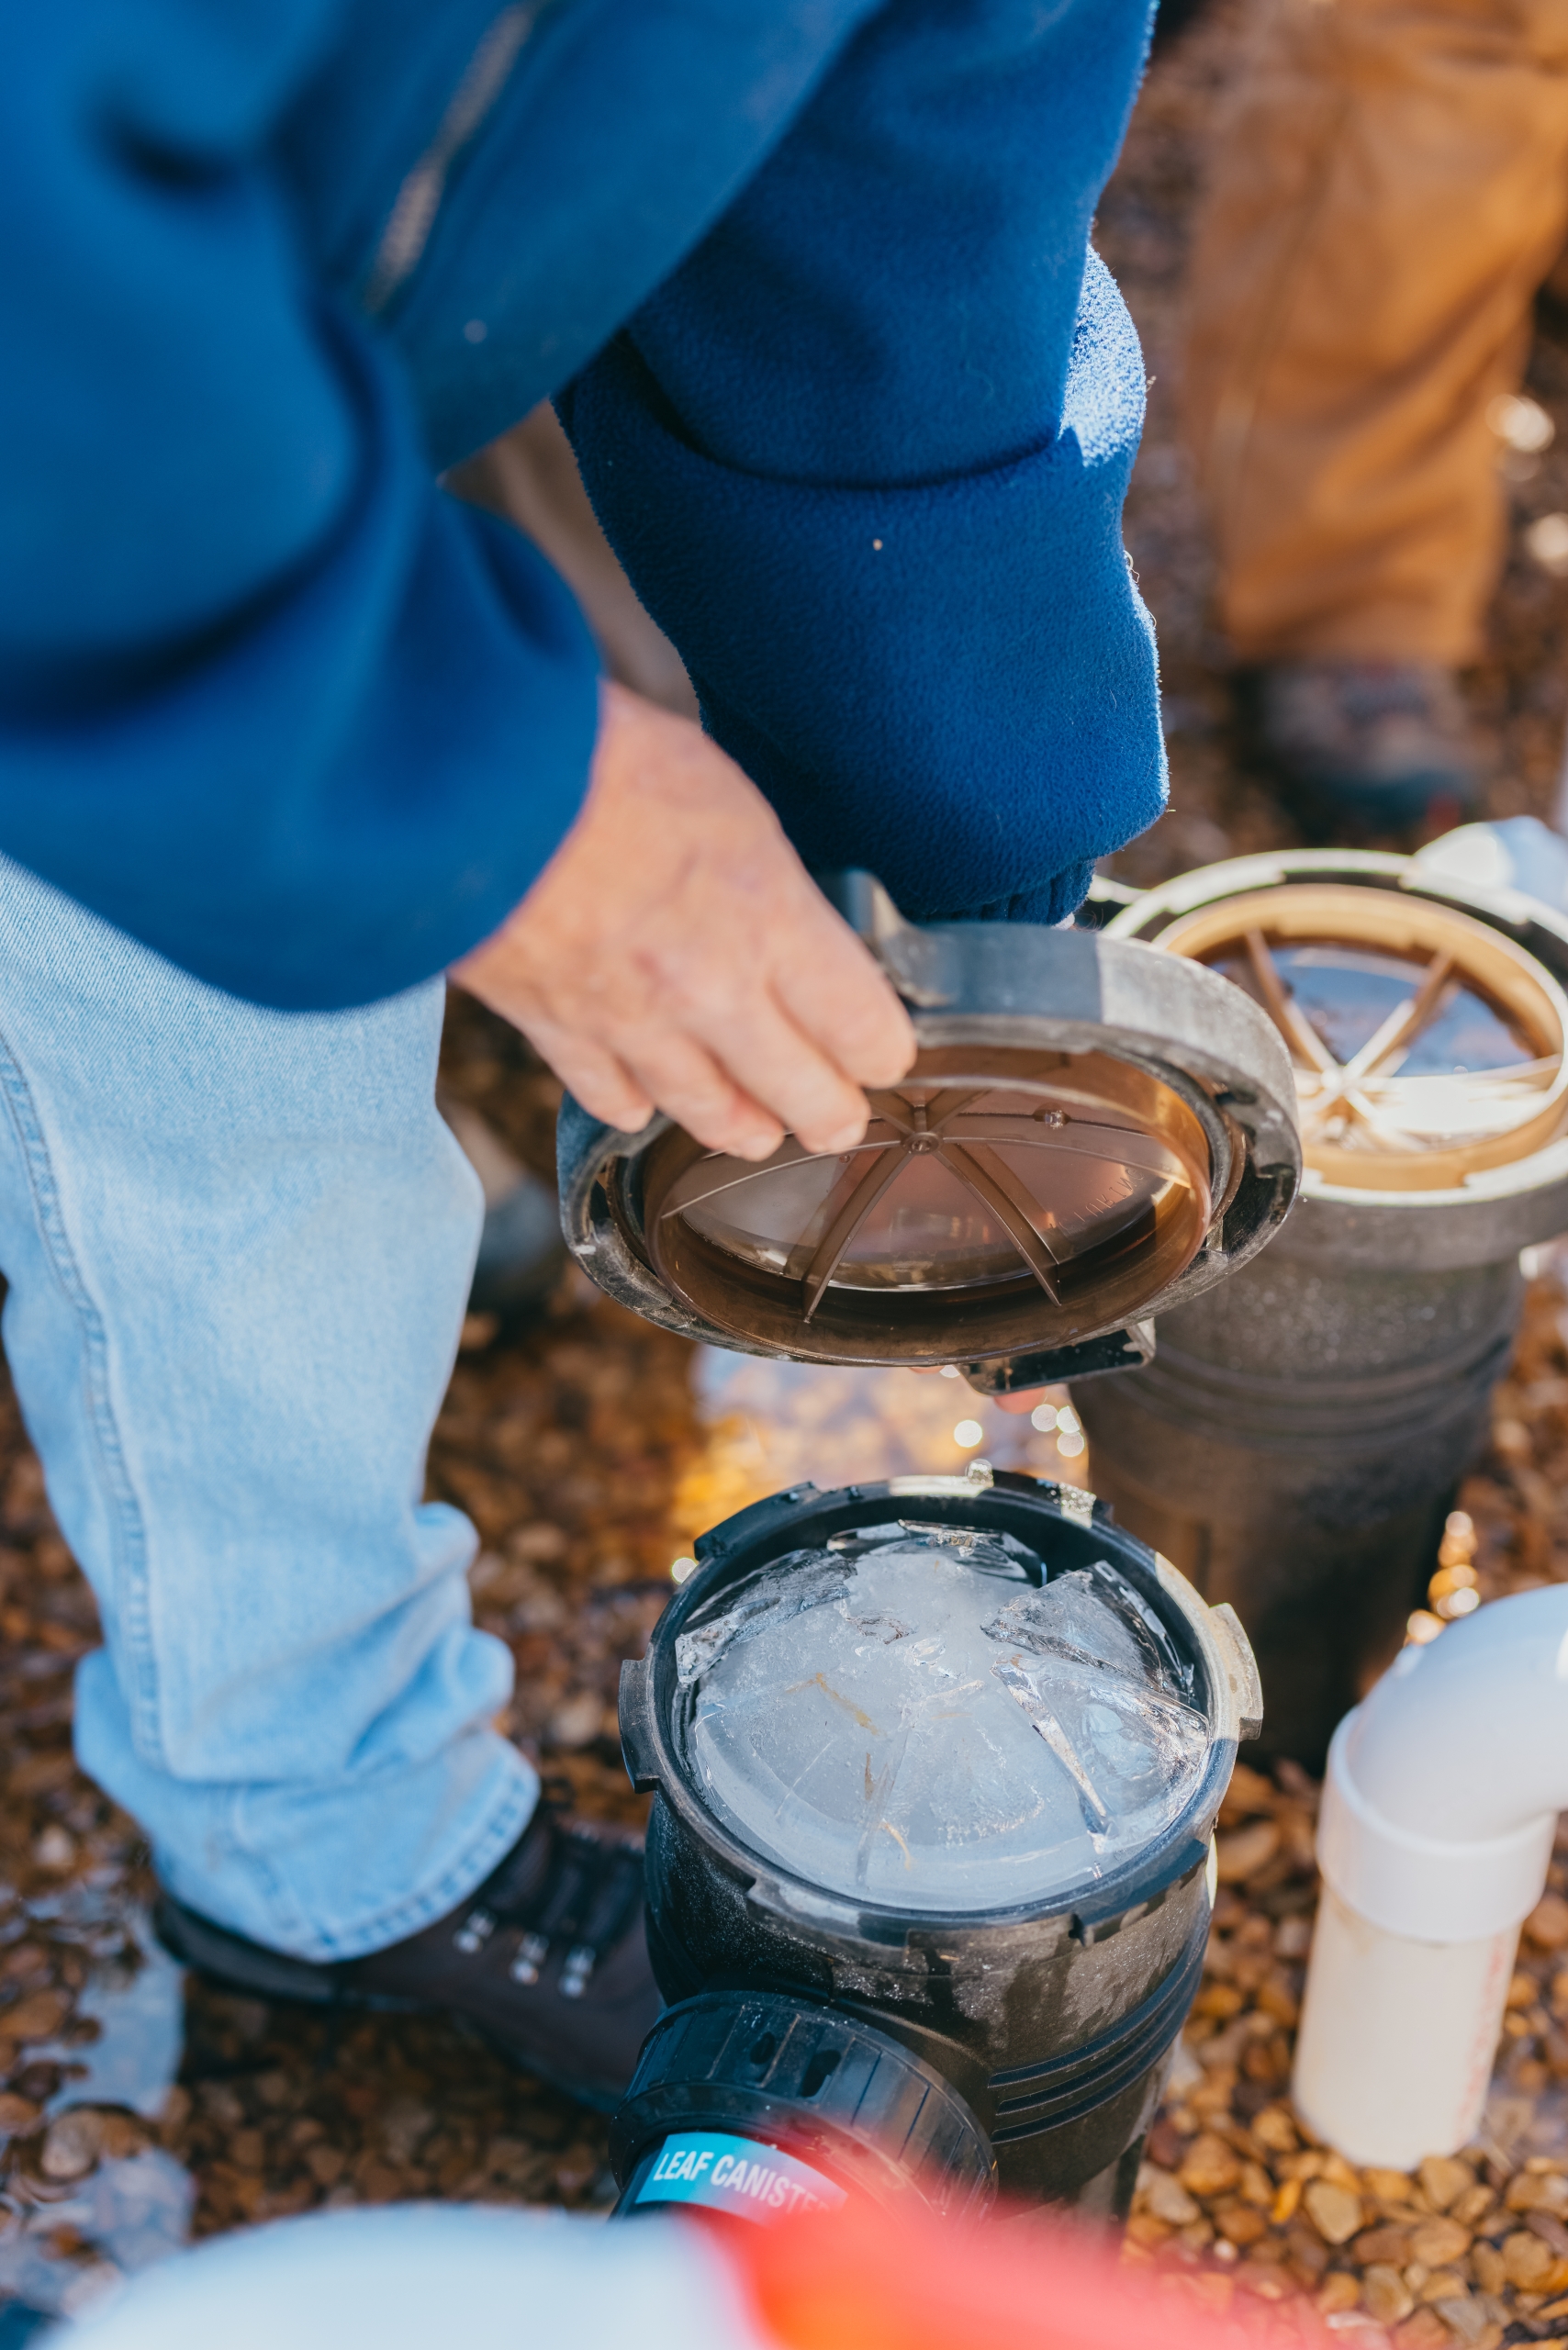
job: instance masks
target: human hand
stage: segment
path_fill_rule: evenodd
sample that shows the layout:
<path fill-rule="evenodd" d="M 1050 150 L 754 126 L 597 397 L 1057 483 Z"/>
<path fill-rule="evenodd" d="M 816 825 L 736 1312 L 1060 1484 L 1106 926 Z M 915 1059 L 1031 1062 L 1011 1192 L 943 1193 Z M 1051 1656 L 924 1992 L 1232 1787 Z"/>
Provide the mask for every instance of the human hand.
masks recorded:
<path fill-rule="evenodd" d="M 868 1114 L 861 1088 L 894 1084 L 912 1064 L 916 1044 L 907 1013 L 869 953 L 814 887 L 765 800 L 736 766 L 692 723 L 607 682 L 588 795 L 574 825 L 524 900 L 494 934 L 453 967 L 454 979 L 524 1033 L 589 1113 L 625 1131 L 640 1128 L 657 1107 L 710 1148 L 761 1160 L 791 1131 L 810 1151 L 846 1150 L 861 1139 Z"/>

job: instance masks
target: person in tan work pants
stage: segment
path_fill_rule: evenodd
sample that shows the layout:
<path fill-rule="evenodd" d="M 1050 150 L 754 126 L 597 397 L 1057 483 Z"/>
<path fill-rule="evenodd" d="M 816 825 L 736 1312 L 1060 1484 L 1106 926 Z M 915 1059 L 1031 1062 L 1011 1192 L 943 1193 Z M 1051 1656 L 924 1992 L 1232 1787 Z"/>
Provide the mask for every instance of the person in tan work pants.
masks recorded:
<path fill-rule="evenodd" d="M 1185 370 L 1185 421 L 1212 520 L 1219 564 L 1219 613 L 1243 671 L 1260 744 L 1305 811 L 1338 830 L 1453 822 L 1474 793 L 1473 771 L 1451 673 L 1476 657 L 1505 544 L 1495 403 L 1517 390 L 1528 350 L 1532 297 L 1562 252 L 1568 222 L 1568 0 L 1260 0 L 1227 113 L 1213 137 L 1211 181 L 1195 231 Z"/>

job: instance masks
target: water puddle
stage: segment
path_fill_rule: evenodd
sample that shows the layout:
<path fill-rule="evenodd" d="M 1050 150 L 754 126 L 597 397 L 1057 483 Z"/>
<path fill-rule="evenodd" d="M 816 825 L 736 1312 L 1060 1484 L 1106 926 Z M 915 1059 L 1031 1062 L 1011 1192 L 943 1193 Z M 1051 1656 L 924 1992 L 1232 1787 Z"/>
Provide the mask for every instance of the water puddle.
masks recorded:
<path fill-rule="evenodd" d="M 38 1934 L 62 1972 L 79 1956 L 87 1968 L 61 2035 L 30 2044 L 9 2119 L 27 2132 L 11 2162 L 0 2209 L 0 2293 L 49 2314 L 75 2314 L 126 2277 L 178 2249 L 189 2240 L 197 2186 L 184 2163 L 153 2141 L 150 2129 L 166 2114 L 184 2050 L 184 1973 L 155 1942 L 144 1906 L 126 1899 L 118 1873 L 109 1870 L 28 1901 L 7 1924 L 11 1952 L 30 1951 Z M 31 2122 L 22 2103 L 29 2087 L 42 2092 L 40 2122 Z"/>
<path fill-rule="evenodd" d="M 909 1474 L 960 1474 L 970 1459 L 984 1457 L 995 1467 L 1083 1485 L 1089 1474 L 1085 1439 L 1064 1387 L 1050 1388 L 1032 1416 L 1005 1413 L 954 1373 L 917 1374 L 902 1369 L 820 1367 L 744 1356 L 704 1345 L 696 1350 L 691 1375 L 697 1408 L 706 1438 L 701 1453 L 680 1483 L 673 1508 L 677 1531 L 689 1540 L 751 1502 L 807 1481 L 823 1489 Z"/>
<path fill-rule="evenodd" d="M 31 1917 L 51 1925 L 58 1940 L 73 1913 L 90 1909 L 91 1922 L 84 1924 L 84 1938 L 108 1939 L 110 1952 L 99 1956 L 75 2004 L 73 2039 L 68 2043 L 45 2043 L 35 2052 L 39 2060 L 58 2062 L 65 2077 L 45 2109 L 51 2116 L 73 2105 L 115 2106 L 153 2121 L 162 2115 L 180 2068 L 185 2035 L 185 1972 L 157 1942 L 147 1910 L 138 1903 L 118 1910 L 112 1895 L 84 1903 L 68 1895 L 28 1905 Z"/>

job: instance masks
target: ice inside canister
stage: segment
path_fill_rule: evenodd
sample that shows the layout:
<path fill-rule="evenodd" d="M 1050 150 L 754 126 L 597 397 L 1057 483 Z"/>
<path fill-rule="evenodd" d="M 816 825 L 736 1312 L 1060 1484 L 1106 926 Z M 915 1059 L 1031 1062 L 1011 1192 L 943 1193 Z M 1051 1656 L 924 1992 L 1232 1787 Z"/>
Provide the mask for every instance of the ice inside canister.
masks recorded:
<path fill-rule="evenodd" d="M 938 1914 L 983 1913 L 1066 1894 L 1110 1873 L 1159 1835 L 1186 1804 L 1205 1764 L 1211 1737 L 1192 1666 L 1157 1611 L 1108 1561 L 1051 1572 L 1039 1554 L 1011 1535 L 902 1520 L 834 1537 L 825 1548 L 792 1550 L 713 1596 L 677 1641 L 676 1737 L 689 1783 L 720 1823 L 753 1853 L 831 1893 Z"/>

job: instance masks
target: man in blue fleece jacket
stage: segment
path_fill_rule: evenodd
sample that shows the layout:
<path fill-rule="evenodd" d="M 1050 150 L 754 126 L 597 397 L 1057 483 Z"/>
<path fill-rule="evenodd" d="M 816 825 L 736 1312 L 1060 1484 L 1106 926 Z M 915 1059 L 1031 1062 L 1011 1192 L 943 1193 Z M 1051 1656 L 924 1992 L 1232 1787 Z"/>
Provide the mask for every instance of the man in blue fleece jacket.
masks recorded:
<path fill-rule="evenodd" d="M 319 1999 L 392 1997 L 454 2008 L 586 2096 L 613 2099 L 652 2012 L 634 1854 L 545 1816 L 532 1772 L 490 1728 L 510 1661 L 467 1619 L 465 1521 L 420 1499 L 424 1447 L 454 1349 L 477 1225 L 476 1191 L 431 1103 L 445 968 L 523 1027 L 590 1110 L 625 1126 L 663 1107 L 711 1145 L 764 1156 L 787 1125 L 824 1149 L 859 1134 L 861 1091 L 907 1066 L 909 1027 L 867 957 L 809 886 L 805 864 L 868 865 L 913 916 L 1064 917 L 1098 857 L 1152 821 L 1163 794 L 1151 634 L 1120 547 L 1120 509 L 1142 412 L 1137 338 L 1087 237 L 1144 56 L 1148 0 L 142 0 L 33 12 L 4 85 L 0 557 L 0 1217 L 7 1353 L 60 1519 L 100 1598 L 107 1645 L 79 1674 L 78 1752 L 152 1835 L 171 1941 L 230 1980 Z M 516 534 L 443 493 L 438 476 L 553 394 L 607 532 L 696 681 L 708 733 L 599 682 L 587 631 L 561 582 Z"/>

